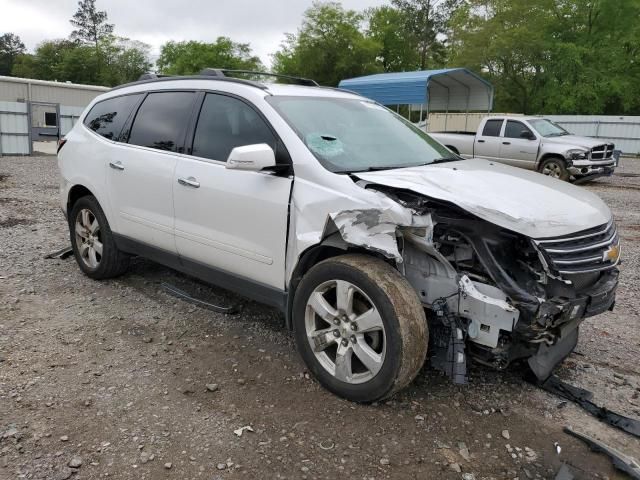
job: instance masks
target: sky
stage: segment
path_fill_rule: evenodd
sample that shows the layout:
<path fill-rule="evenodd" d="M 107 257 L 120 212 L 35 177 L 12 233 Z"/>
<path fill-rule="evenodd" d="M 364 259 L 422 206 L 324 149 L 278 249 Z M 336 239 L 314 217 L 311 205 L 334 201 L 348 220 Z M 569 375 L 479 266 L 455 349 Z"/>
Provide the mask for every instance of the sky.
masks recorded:
<path fill-rule="evenodd" d="M 270 54 L 276 51 L 283 40 L 285 32 L 295 33 L 301 22 L 303 13 L 312 4 L 312 0 L 113 0 L 97 0 L 98 9 L 107 11 L 110 23 L 115 24 L 115 33 L 120 36 L 142 41 L 151 45 L 153 57 L 157 57 L 161 45 L 168 40 L 190 40 L 213 41 L 219 36 L 227 36 L 238 42 L 250 43 L 254 51 L 266 65 L 270 65 Z M 0 0 L 0 34 L 10 32 L 19 35 L 29 51 L 33 51 L 36 45 L 43 40 L 68 37 L 72 29 L 69 20 L 77 9 L 77 0 Z M 343 6 L 348 9 L 362 10 L 368 7 L 390 3 L 386 0 L 342 0 Z"/>

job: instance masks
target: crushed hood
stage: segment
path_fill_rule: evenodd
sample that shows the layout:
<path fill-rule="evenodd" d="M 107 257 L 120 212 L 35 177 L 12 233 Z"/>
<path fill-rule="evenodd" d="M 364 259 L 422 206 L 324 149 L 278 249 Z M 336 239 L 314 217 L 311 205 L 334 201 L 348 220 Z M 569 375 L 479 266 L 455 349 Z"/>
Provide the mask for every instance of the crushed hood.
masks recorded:
<path fill-rule="evenodd" d="M 436 199 L 449 202 L 476 216 L 506 229 L 534 238 L 544 238 L 566 235 L 607 223 L 611 218 L 611 212 L 605 203 L 596 195 L 580 187 L 530 171 L 479 159 L 461 161 L 416 167 L 353 174 L 366 182 L 408 190 Z"/>

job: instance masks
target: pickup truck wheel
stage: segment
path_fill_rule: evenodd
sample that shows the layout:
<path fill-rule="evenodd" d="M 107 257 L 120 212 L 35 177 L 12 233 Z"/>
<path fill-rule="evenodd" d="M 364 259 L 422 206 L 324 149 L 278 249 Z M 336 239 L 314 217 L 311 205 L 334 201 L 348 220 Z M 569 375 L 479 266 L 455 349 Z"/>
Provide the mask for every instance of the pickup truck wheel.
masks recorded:
<path fill-rule="evenodd" d="M 71 242 L 76 260 L 81 270 L 89 277 L 97 280 L 115 277 L 123 273 L 127 269 L 129 257 L 117 249 L 113 236 L 105 215 L 96 198 L 92 196 L 84 196 L 74 204 L 69 215 L 69 223 Z"/>
<path fill-rule="evenodd" d="M 428 341 L 428 330 L 424 310 L 415 291 L 401 274 L 387 263 L 372 256 L 350 254 L 328 259 L 314 266 L 303 278 L 297 290 L 294 301 L 294 334 L 298 350 L 309 369 L 324 387 L 339 396 L 355 402 L 372 402 L 389 397 L 410 383 L 423 365 L 426 356 Z"/>
<path fill-rule="evenodd" d="M 545 175 L 565 181 L 569 179 L 569 173 L 566 166 L 566 162 L 562 159 L 558 157 L 551 157 L 543 161 L 540 167 L 540 172 Z"/>

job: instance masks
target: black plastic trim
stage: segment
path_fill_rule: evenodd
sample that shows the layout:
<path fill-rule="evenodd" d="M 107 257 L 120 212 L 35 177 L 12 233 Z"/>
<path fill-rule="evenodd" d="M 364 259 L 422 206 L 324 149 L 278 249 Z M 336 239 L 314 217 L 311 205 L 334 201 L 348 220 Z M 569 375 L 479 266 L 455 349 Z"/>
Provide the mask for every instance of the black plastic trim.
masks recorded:
<path fill-rule="evenodd" d="M 264 90 L 268 90 L 267 86 L 258 82 L 230 77 L 202 76 L 204 75 L 192 75 L 190 76 L 173 76 L 154 78 L 132 82 L 113 87 L 110 91 L 112 91 L 128 87 L 153 83 L 159 83 L 169 81 L 192 80 L 217 81 L 236 83 L 238 83 Z"/>
<path fill-rule="evenodd" d="M 175 253 L 154 247 L 114 232 L 113 236 L 117 247 L 124 252 L 143 257 L 211 284 L 239 294 L 250 299 L 278 308 L 282 312 L 286 312 L 287 300 L 287 292 L 228 272 L 211 267 L 200 262 L 185 258 Z"/>

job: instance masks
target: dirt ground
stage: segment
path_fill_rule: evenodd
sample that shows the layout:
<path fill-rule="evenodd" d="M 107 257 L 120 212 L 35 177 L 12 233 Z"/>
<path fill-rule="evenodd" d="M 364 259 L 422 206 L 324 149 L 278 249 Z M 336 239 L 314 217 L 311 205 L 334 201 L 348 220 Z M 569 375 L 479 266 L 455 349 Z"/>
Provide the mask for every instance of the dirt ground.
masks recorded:
<path fill-rule="evenodd" d="M 355 405 L 331 395 L 309 377 L 278 312 L 216 289 L 211 289 L 151 262 L 136 258 L 127 274 L 115 280 L 97 283 L 82 275 L 73 258 L 47 261 L 43 255 L 68 245 L 67 226 L 57 203 L 58 183 L 55 156 L 22 158 L 0 157 L 0 478 L 93 479 L 106 477 L 120 479 L 348 478 L 359 479 L 507 479 L 554 478 L 563 462 L 571 466 L 577 478 L 627 478 L 612 468 L 610 460 L 561 431 L 567 425 L 606 441 L 627 454 L 640 458 L 640 441 L 595 419 L 578 408 L 523 382 L 519 370 L 500 373 L 478 366 L 472 367 L 468 386 L 455 386 L 427 366 L 412 385 L 390 401 L 369 406 Z M 616 309 L 584 322 L 577 351 L 557 370 L 560 378 L 594 392 L 597 402 L 628 416 L 640 417 L 640 160 L 625 160 L 614 177 L 583 186 L 602 196 L 614 212 L 622 235 L 624 260 Z M 243 304 L 239 315 L 216 314 L 173 298 L 160 288 L 165 280 L 224 304 Z M 239 436 L 233 431 L 244 426 L 253 428 Z"/>

